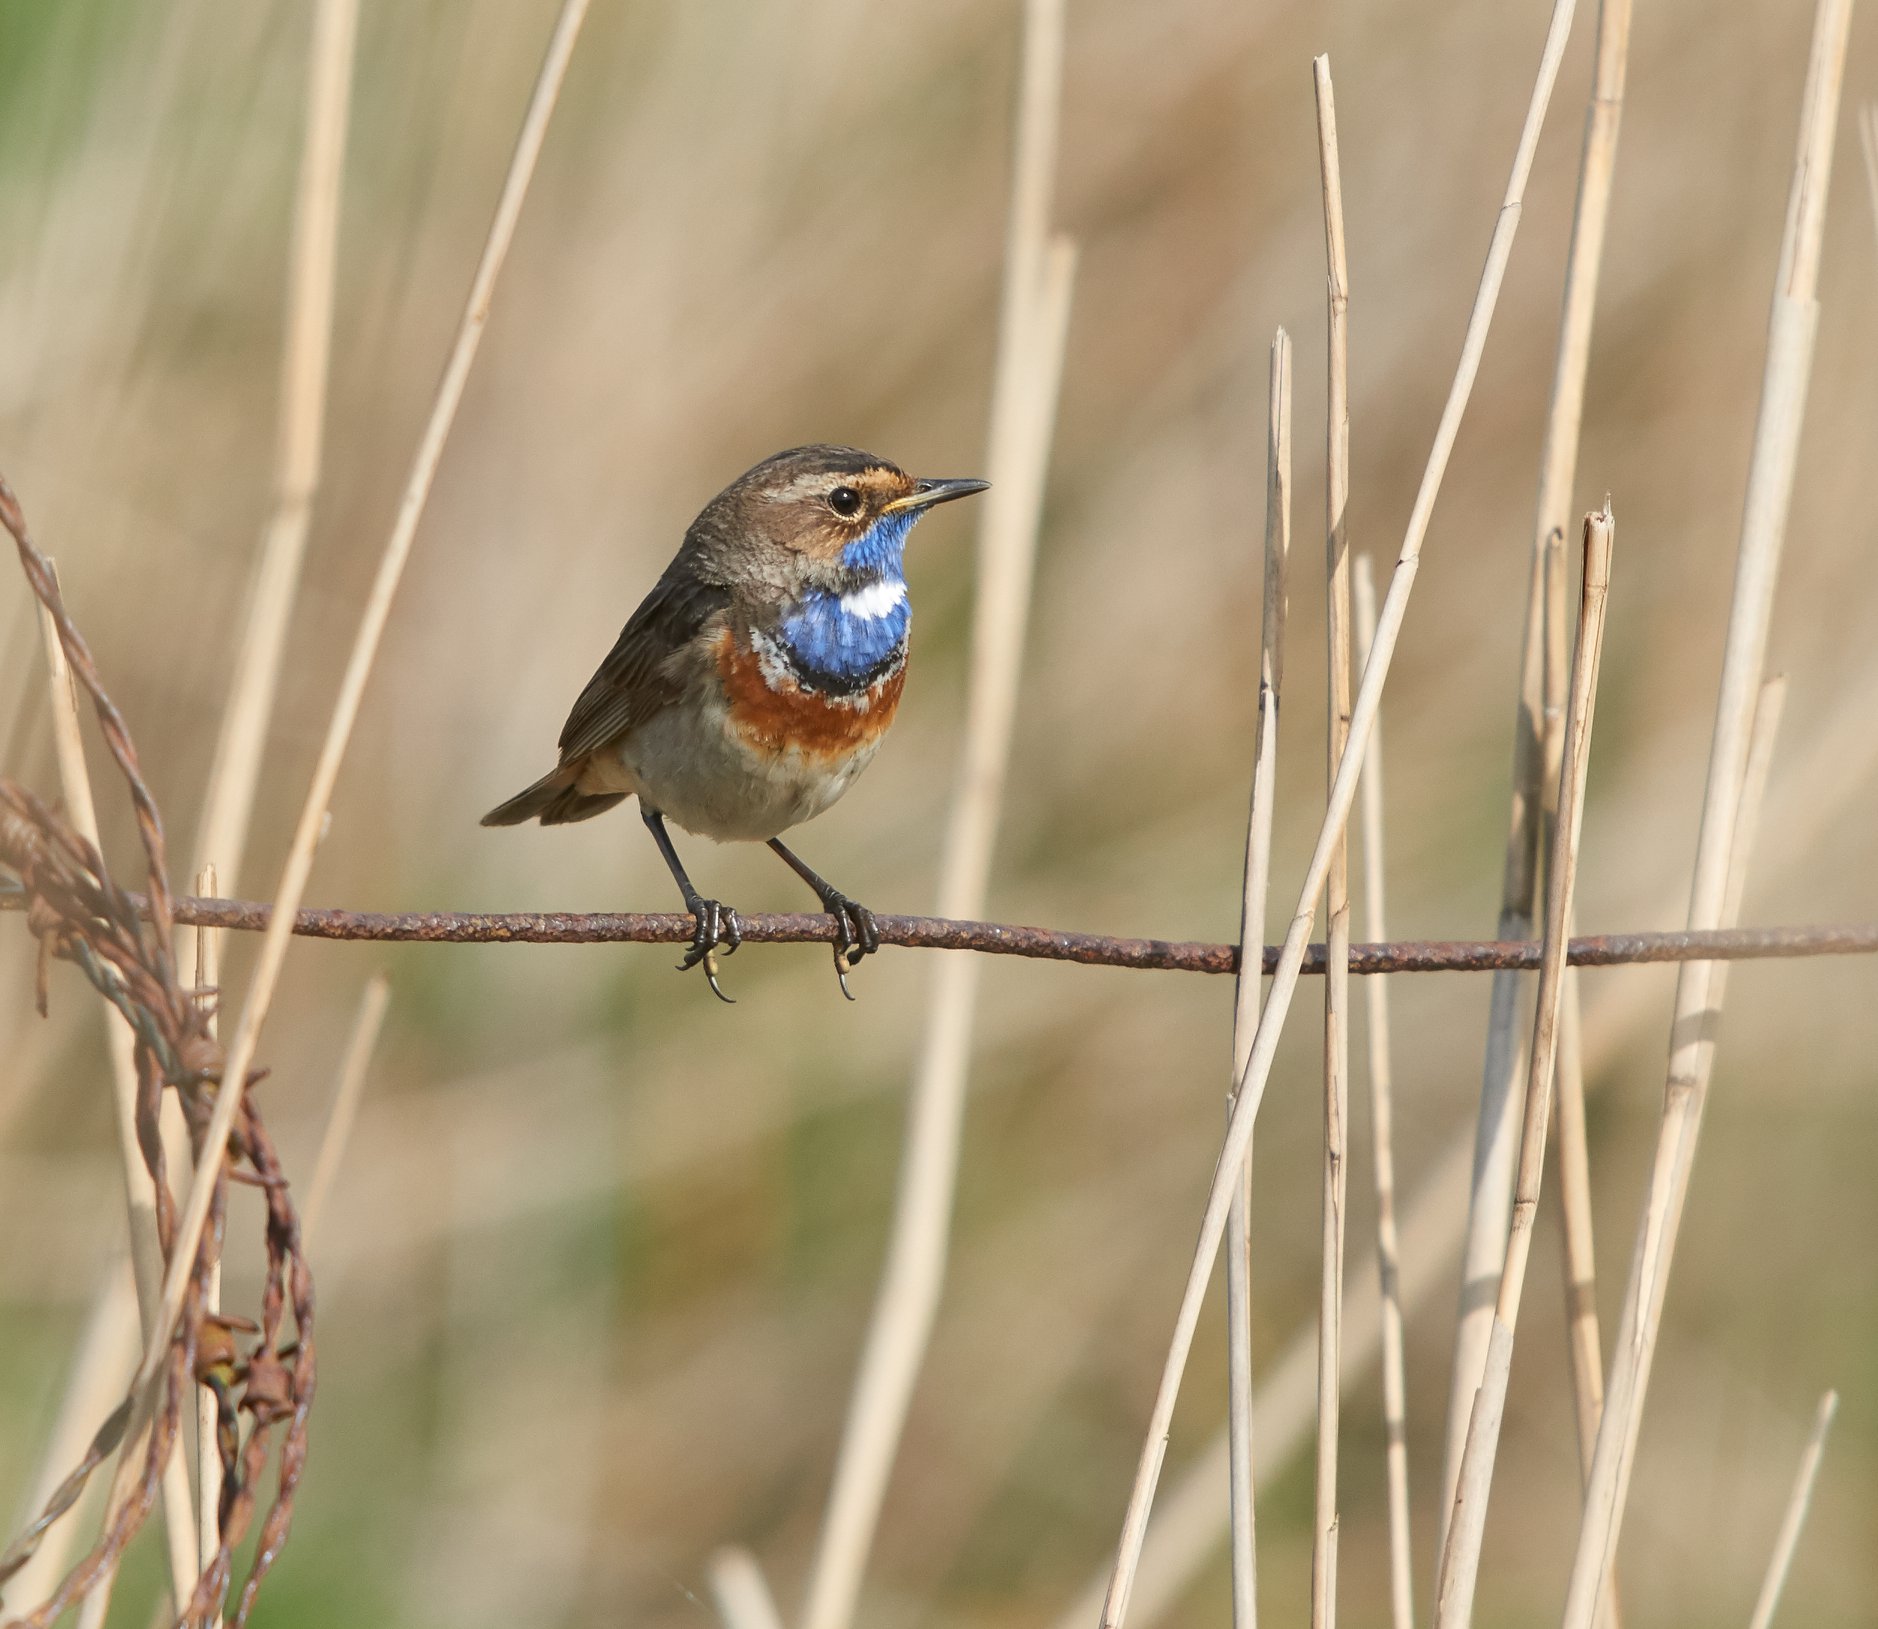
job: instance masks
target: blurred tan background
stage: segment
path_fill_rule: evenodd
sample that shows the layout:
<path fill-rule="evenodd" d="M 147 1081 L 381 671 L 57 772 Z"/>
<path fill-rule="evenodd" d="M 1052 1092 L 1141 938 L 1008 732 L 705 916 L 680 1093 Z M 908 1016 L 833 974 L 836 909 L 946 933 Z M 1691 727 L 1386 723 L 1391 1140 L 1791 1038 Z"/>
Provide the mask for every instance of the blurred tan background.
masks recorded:
<path fill-rule="evenodd" d="M 841 1003 L 821 948 L 748 948 L 725 967 L 731 1010 L 657 948 L 384 948 L 300 945 L 262 1051 L 267 1107 L 292 1171 L 306 1170 L 361 983 L 390 972 L 389 1026 L 320 1246 L 322 1379 L 309 1484 L 263 1611 L 272 1624 L 703 1625 L 711 1547 L 747 1542 L 795 1610 L 884 1240 L 930 958 L 888 950 Z M 757 457 L 802 440 L 856 441 L 925 474 L 981 473 L 1008 175 L 1019 19 L 1010 3 L 599 3 L 584 35 L 335 804 L 311 902 L 377 909 L 673 909 L 671 883 L 631 812 L 566 830 L 482 831 L 476 817 L 546 767 L 564 710 L 706 497 Z M 1449 378 L 1534 66 L 1547 8 L 1479 0 L 1351 0 L 1335 7 L 1077 0 L 1069 24 L 1057 218 L 1083 246 L 994 916 L 1091 930 L 1219 940 L 1235 931 L 1254 685 L 1267 341 L 1279 322 L 1297 339 L 1298 519 L 1275 889 L 1287 907 L 1321 806 L 1322 235 L 1308 61 L 1328 49 L 1337 78 L 1352 270 L 1355 546 L 1391 559 Z M 306 7 L 253 0 L 74 0 L 0 7 L 0 451 L 187 848 L 269 489 L 286 255 L 305 80 Z M 1002 961 L 987 970 L 950 1285 L 885 1511 L 863 1623 L 1045 1624 L 1109 1556 L 1221 1126 L 1229 983 Z M 1619 543 L 1578 915 L 1588 930 L 1674 927 L 1683 909 L 1811 13 L 1794 0 L 1641 0 L 1593 365 L 1579 499 L 1614 495 Z M 1845 1395 L 1783 1621 L 1848 1626 L 1878 1617 L 1877 968 L 1845 962 L 1738 971 L 1621 1557 L 1632 1625 L 1745 1621 L 1819 1391 Z M 328 462 L 243 892 L 269 891 L 552 17 L 548 0 L 367 0 L 343 209 Z M 1487 934 L 1498 897 L 1520 609 L 1595 6 L 1585 0 L 1475 402 L 1443 495 L 1385 713 L 1392 928 L 1417 937 Z M 1878 92 L 1878 17 L 1857 20 L 1826 242 L 1819 351 L 1773 650 L 1793 687 L 1747 918 L 1766 924 L 1878 917 L 1870 803 L 1878 777 L 1878 238 L 1850 112 Z M 64 968 L 41 1023 L 20 921 L 0 917 L 0 1509 L 12 1523 L 122 1214 L 97 1003 Z M 972 572 L 969 510 L 952 509 L 916 535 L 914 673 L 899 728 L 862 786 L 800 838 L 809 860 L 878 910 L 926 910 L 958 737 Z M 1562 1597 L 1577 1483 L 1549 1210 L 1515 1376 L 1481 1591 L 1481 1624 L 1547 1622 Z M 1255 1239 L 1260 1347 L 1275 1352 L 1316 1304 L 1318 1089 L 1309 991 L 1260 1121 Z M 1633 1011 L 1591 1108 L 1606 1327 L 1613 1325 L 1661 1080 L 1671 973 L 1588 974 L 1589 1012 Z M 1468 1120 L 1478 1087 L 1485 979 L 1397 980 L 1398 1157 L 1407 1189 Z M 1374 1378 L 1349 1393 L 1344 1452 L 1344 1622 L 1386 1621 L 1381 1435 Z M 6 772 L 54 790 L 40 657 L 23 581 L 0 570 L 0 727 Z M 1418 1594 L 1426 1599 L 1454 1292 L 1451 1273 L 1408 1331 Z M 1310 1474 L 1295 1462 L 1261 1508 L 1264 1606 L 1296 1622 L 1308 1594 Z M 746 909 L 804 908 L 800 888 L 765 854 L 687 846 L 700 885 Z M 1224 1357 L 1212 1317 L 1175 1425 L 1175 1467 L 1224 1419 Z M 143 1624 L 157 1593 L 156 1544 L 139 1546 L 113 1621 Z M 1360 1078 L 1351 1262 L 1373 1227 Z M 1173 1618 L 1224 1621 L 1223 1553 Z"/>

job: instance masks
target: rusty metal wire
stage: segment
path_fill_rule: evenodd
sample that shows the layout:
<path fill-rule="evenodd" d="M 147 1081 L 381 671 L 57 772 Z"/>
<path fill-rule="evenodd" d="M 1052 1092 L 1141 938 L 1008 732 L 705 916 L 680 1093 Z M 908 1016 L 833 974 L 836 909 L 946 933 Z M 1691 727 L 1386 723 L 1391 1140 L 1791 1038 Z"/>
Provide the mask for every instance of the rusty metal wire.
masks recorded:
<path fill-rule="evenodd" d="M 689 915 L 666 913 L 378 913 L 304 908 L 296 914 L 295 934 L 322 939 L 434 943 L 687 943 L 694 932 Z M 1108 936 L 1018 925 L 926 917 L 876 915 L 881 942 L 908 948 L 957 950 L 1141 970 L 1228 974 L 1237 972 L 1237 947 L 1228 944 Z M 1878 922 L 1697 932 L 1635 932 L 1574 937 L 1569 943 L 1570 965 L 1592 967 L 1707 960 L 1725 961 L 1878 954 Z M 1538 968 L 1542 949 L 1537 941 L 1405 940 L 1351 945 L 1352 974 L 1464 972 Z M 272 912 L 261 902 L 180 896 L 170 903 L 178 924 L 245 931 L 262 931 Z M 825 914 L 741 915 L 743 940 L 750 943 L 832 943 L 837 930 Z M 1315 975 L 1324 972 L 1323 945 L 1309 948 L 1302 972 Z M 1264 972 L 1273 971 L 1279 946 L 1264 947 Z M 0 893 L 0 910 L 21 908 L 21 901 Z"/>
<path fill-rule="evenodd" d="M 286 1537 L 305 1460 L 307 1420 L 315 1385 L 312 1277 L 301 1247 L 294 1199 L 258 1110 L 245 1098 L 222 1171 L 212 1219 L 192 1265 L 191 1284 L 145 1425 L 131 1396 L 106 1419 L 80 1463 L 0 1560 L 0 1588 L 33 1554 L 47 1529 L 74 1504 L 91 1474 L 119 1448 L 142 1455 L 127 1497 L 108 1513 L 104 1532 L 44 1603 L 5 1629 L 41 1629 L 85 1597 L 111 1570 L 148 1518 L 185 1408 L 193 1409 L 197 1384 L 216 1396 L 223 1477 L 217 1550 L 179 1614 L 178 1629 L 207 1629 L 224 1611 L 233 1573 L 232 1555 L 253 1525 L 269 1460 L 278 1457 L 276 1484 L 231 1622 L 240 1629 Z M 105 692 L 89 650 L 65 609 L 48 562 L 33 545 L 14 492 L 0 476 L 0 522 L 13 535 L 29 585 L 50 613 L 75 680 L 95 706 L 105 743 L 129 790 L 145 861 L 146 891 L 141 897 L 115 883 L 100 852 L 26 788 L 0 776 L 0 863 L 20 880 L 17 899 L 41 948 L 37 996 L 45 1011 L 50 961 L 67 960 L 125 1017 L 135 1037 L 138 1143 L 155 1188 L 158 1237 L 167 1264 L 174 1249 L 177 1218 L 158 1125 L 164 1091 L 175 1090 L 197 1150 L 222 1079 L 224 1057 L 207 1021 L 214 992 L 182 989 L 172 950 L 173 905 L 162 821 L 124 720 Z M 230 1180 L 253 1184 L 264 1194 L 264 1268 L 257 1319 L 206 1314 L 203 1292 L 221 1251 L 226 1185 Z M 242 1412 L 251 1420 L 245 1442 L 237 1426 Z"/>

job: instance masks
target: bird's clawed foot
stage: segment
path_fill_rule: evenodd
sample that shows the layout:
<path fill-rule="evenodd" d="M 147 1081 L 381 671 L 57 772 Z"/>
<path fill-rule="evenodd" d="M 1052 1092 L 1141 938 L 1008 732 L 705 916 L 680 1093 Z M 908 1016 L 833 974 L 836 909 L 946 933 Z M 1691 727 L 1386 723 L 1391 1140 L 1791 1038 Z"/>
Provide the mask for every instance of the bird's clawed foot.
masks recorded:
<path fill-rule="evenodd" d="M 716 957 L 720 947 L 725 955 L 733 953 L 742 943 L 741 925 L 735 910 L 717 901 L 694 896 L 685 903 L 695 918 L 696 928 L 688 950 L 678 966 L 683 971 L 701 964 L 712 992 L 725 1004 L 734 1004 L 733 999 L 725 995 L 717 981 Z"/>
<path fill-rule="evenodd" d="M 850 1002 L 854 999 L 845 974 L 865 956 L 879 950 L 880 937 L 873 913 L 864 906 L 831 888 L 822 898 L 824 906 L 836 922 L 836 937 L 833 944 L 835 966 L 842 993 Z"/>

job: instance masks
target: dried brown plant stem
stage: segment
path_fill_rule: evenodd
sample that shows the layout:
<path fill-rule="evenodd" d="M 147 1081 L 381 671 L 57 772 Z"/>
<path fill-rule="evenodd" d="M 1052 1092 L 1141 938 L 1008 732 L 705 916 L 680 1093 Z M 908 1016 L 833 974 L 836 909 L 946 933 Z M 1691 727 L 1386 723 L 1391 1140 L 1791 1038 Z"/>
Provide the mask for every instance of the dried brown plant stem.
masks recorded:
<path fill-rule="evenodd" d="M 1453 381 L 1380 615 L 1375 646 L 1352 708 L 1350 741 L 1331 789 L 1329 804 L 1290 925 L 1211 1187 L 1123 1524 L 1103 1617 L 1104 1629 L 1112 1629 L 1123 1621 L 1174 1406 L 1236 1180 L 1299 977 L 1312 922 L 1327 879 L 1333 849 L 1349 818 L 1363 756 L 1399 636 L 1434 506 L 1475 379 L 1521 215 L 1524 190 L 1568 35 L 1576 0 L 1556 0 L 1542 56 Z"/>
<path fill-rule="evenodd" d="M 1770 1629 L 1808 1511 L 1826 1442 L 1838 1405 L 1838 1392 L 1829 1389 L 1821 1398 L 1813 1426 L 1800 1463 L 1748 1629 Z"/>
<path fill-rule="evenodd" d="M 158 1234 L 156 1187 L 144 1158 L 137 1130 L 138 1072 L 132 1031 L 119 1013 L 106 1012 L 105 1022 L 112 1067 L 113 1098 L 125 1187 L 132 1268 L 147 1361 L 160 1361 L 165 1343 L 155 1335 L 164 1264 Z M 53 737 L 64 797 L 74 828 L 96 848 L 101 846 L 96 807 L 84 753 L 76 693 L 68 661 L 51 612 L 42 606 L 41 619 L 49 677 Z M 161 1487 L 170 1585 L 178 1610 L 190 1599 L 198 1574 L 196 1525 L 187 1470 L 179 1442 L 165 1465 Z M 166 1161 L 174 1170 L 186 1170 L 187 1136 L 174 1098 L 165 1101 L 161 1120 Z M 120 1473 L 139 1462 L 140 1445 L 132 1438 L 124 1443 Z M 106 1576 L 98 1590 L 108 1604 L 112 1579 Z M 70 1526 L 60 1551 L 69 1548 Z"/>
<path fill-rule="evenodd" d="M 999 343 L 989 430 L 990 491 L 981 519 L 971 667 L 959 773 L 940 865 L 939 908 L 949 915 L 982 910 L 1003 801 L 1075 267 L 1075 247 L 1050 229 L 1062 77 L 1064 0 L 1027 0 Z M 979 972 L 973 959 L 952 958 L 937 970 L 909 1107 L 887 1255 L 854 1384 L 803 1609 L 803 1629 L 845 1629 L 852 1621 L 881 1506 L 944 1283 Z"/>
<path fill-rule="evenodd" d="M 739 1546 L 724 1546 L 711 1555 L 708 1567 L 711 1592 L 725 1629 L 783 1629 L 783 1619 L 757 1561 L 749 1551 Z"/>
<path fill-rule="evenodd" d="M 372 974 L 365 985 L 340 1064 L 332 1104 L 300 1209 L 303 1244 L 310 1248 L 354 1124 L 370 1064 L 388 1004 L 389 988 L 387 977 L 381 972 Z"/>
<path fill-rule="evenodd" d="M 1546 721 L 1562 713 L 1567 615 L 1563 566 L 1581 438 L 1586 381 L 1624 95 L 1632 0 L 1601 0 L 1597 25 L 1595 66 L 1584 131 L 1552 386 L 1545 423 L 1522 640 L 1520 691 L 1515 721 L 1511 803 L 1497 935 L 1529 938 L 1538 915 L 1548 789 L 1557 785 L 1559 732 Z M 1518 1129 L 1515 1095 L 1520 1065 L 1518 1035 L 1522 979 L 1510 970 L 1495 978 L 1483 1064 L 1475 1159 L 1447 1417 L 1440 1522 L 1443 1543 L 1473 1397 L 1484 1367 L 1494 1287 L 1502 1271 Z M 1567 1006 L 1575 1004 L 1575 980 L 1566 989 Z"/>
<path fill-rule="evenodd" d="M 1514 1202 L 1487 1360 L 1471 1418 L 1441 1560 L 1435 1612 L 1436 1629 L 1461 1629 L 1470 1622 L 1487 1508 L 1510 1371 L 1513 1347 L 1542 1180 L 1564 988 L 1565 953 L 1578 861 L 1590 743 L 1608 595 L 1614 525 L 1608 505 L 1584 527 L 1582 591 L 1566 723 L 1557 819 L 1548 867 L 1544 946 L 1525 1092 Z"/>
<path fill-rule="evenodd" d="M 1280 327 L 1272 344 L 1269 372 L 1267 494 L 1264 551 L 1260 669 L 1252 783 L 1243 884 L 1240 949 L 1233 1024 L 1232 1080 L 1241 1079 L 1257 1026 L 1263 970 L 1252 960 L 1261 951 L 1269 890 L 1271 840 L 1275 810 L 1278 715 L 1282 681 L 1290 535 L 1292 351 L 1288 334 Z M 1249 1144 L 1227 1224 L 1227 1278 L 1230 1466 L 1229 1491 L 1234 1629 L 1254 1629 L 1257 1617 L 1254 1422 L 1251 1322 L 1250 1211 L 1252 1156 Z"/>
<path fill-rule="evenodd" d="M 1349 969 L 1350 911 L 1347 837 L 1339 833 L 1331 851 L 1324 898 L 1327 958 L 1324 986 L 1323 1142 L 1318 1419 L 1311 1609 L 1312 1629 L 1334 1629 L 1336 1618 L 1341 1363 L 1340 1358 L 1347 1200 L 1347 1137 L 1349 1086 Z M 1351 698 L 1351 608 L 1347 510 L 1350 480 L 1348 345 L 1348 274 L 1334 96 L 1327 55 L 1313 61 L 1327 266 L 1326 535 L 1327 784 L 1333 784 L 1348 741 Z"/>
<path fill-rule="evenodd" d="M 272 514 L 252 582 L 245 624 L 230 666 L 230 683 L 195 848 L 195 866 L 218 863 L 231 890 L 239 876 L 320 473 L 333 323 L 335 264 L 359 0 L 320 0 L 313 13 L 306 113 L 290 264 Z"/>
<path fill-rule="evenodd" d="M 202 1158 L 178 1225 L 177 1242 L 155 1326 L 164 1332 L 174 1328 L 213 1197 L 215 1182 L 291 937 L 292 919 L 303 897 L 315 849 L 389 614 L 487 319 L 494 288 L 513 235 L 588 0 L 563 0 L 522 126 L 454 344 L 360 623 L 311 783 L 280 880 L 273 915 L 262 942 L 249 991 L 227 1052 L 222 1089 L 204 1136 Z M 147 1397 L 156 1379 L 165 1342 L 150 1342 L 136 1380 L 136 1390 Z"/>
<path fill-rule="evenodd" d="M 1852 7 L 1851 0 L 1819 0 L 1769 336 L 1697 851 L 1688 921 L 1694 929 L 1721 925 L 1726 907 L 1730 866 L 1793 484 L 1818 318 L 1817 288 L 1826 203 Z M 1566 1629 L 1589 1629 L 1616 1548 L 1666 1288 L 1713 1063 L 1720 980 L 1714 963 L 1688 963 L 1679 974 L 1670 1060 L 1656 1152 L 1633 1259 L 1567 1596 Z"/>
<path fill-rule="evenodd" d="M 1366 980 L 1367 1013 L 1366 1044 L 1377 1215 L 1377 1271 L 1389 1534 L 1391 1612 L 1394 1629 L 1413 1629 L 1412 1539 L 1408 1477 L 1405 1347 L 1393 1142 L 1393 1063 L 1387 977 Z M 1360 788 L 1364 932 L 1376 938 L 1386 930 L 1381 718 L 1371 736 Z M 1368 555 L 1354 560 L 1354 590 L 1358 669 L 1366 665 L 1374 639 L 1376 615 L 1374 581 Z"/>
<path fill-rule="evenodd" d="M 196 1430 L 198 1577 L 213 1565 L 220 1551 L 220 1504 L 224 1470 L 216 1439 L 219 1414 L 216 1397 L 208 1387 L 196 1387 Z M 221 982 L 220 968 L 223 932 L 204 928 L 193 933 L 195 961 L 191 982 L 209 1008 L 210 1035 L 217 1033 L 215 1005 Z M 221 1251 L 218 1247 L 203 1301 L 203 1311 L 208 1314 L 219 1312 L 222 1271 Z M 195 875 L 197 892 L 211 895 L 217 890 L 217 874 L 213 864 L 204 864 Z M 212 1629 L 218 1629 L 223 1619 L 219 1613 L 212 1620 Z"/>

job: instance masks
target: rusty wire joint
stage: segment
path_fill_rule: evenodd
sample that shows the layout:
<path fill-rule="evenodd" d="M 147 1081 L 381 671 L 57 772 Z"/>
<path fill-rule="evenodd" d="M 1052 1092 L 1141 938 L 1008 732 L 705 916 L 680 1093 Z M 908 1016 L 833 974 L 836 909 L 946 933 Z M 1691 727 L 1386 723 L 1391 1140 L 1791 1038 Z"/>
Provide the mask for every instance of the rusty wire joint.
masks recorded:
<path fill-rule="evenodd" d="M 23 1617 L 4 1618 L 5 1629 L 42 1629 L 81 1600 L 111 1572 L 152 1511 L 165 1465 L 199 1384 L 215 1393 L 223 1481 L 215 1552 L 179 1613 L 179 1629 L 205 1629 L 224 1614 L 233 1574 L 232 1553 L 247 1537 L 263 1501 L 263 1477 L 277 1457 L 276 1486 L 262 1516 L 255 1554 L 229 1621 L 245 1625 L 260 1585 L 285 1541 L 305 1460 L 307 1421 L 316 1379 L 312 1277 L 303 1252 L 294 1198 L 258 1109 L 244 1094 L 212 1213 L 195 1258 L 179 1324 L 172 1333 L 152 1399 L 127 1396 L 102 1423 L 81 1461 L 0 1559 L 0 1588 L 33 1555 L 47 1530 L 75 1504 L 91 1475 L 115 1453 L 140 1456 L 96 1543 L 68 1572 L 50 1598 Z M 28 789 L 0 776 L 0 865 L 19 879 L 18 899 L 41 950 L 36 993 L 43 1013 L 51 961 L 72 963 L 129 1024 L 135 1041 L 137 1141 L 154 1186 L 158 1239 L 166 1265 L 174 1252 L 177 1212 L 165 1165 L 159 1120 L 165 1092 L 175 1091 L 196 1150 L 221 1084 L 225 1058 L 209 1024 L 213 992 L 185 990 L 177 979 L 163 826 L 125 722 L 105 692 L 91 656 L 62 602 L 48 563 L 31 542 L 16 497 L 0 477 L 0 521 L 13 536 L 31 588 L 51 615 L 75 680 L 95 706 L 104 741 L 129 790 L 145 861 L 144 894 L 136 895 L 115 882 L 98 850 Z M 254 1319 L 205 1313 L 205 1291 L 223 1247 L 223 1213 L 229 1180 L 253 1183 L 264 1195 L 260 1305 Z M 244 1412 L 251 1422 L 244 1441 L 237 1422 Z"/>

